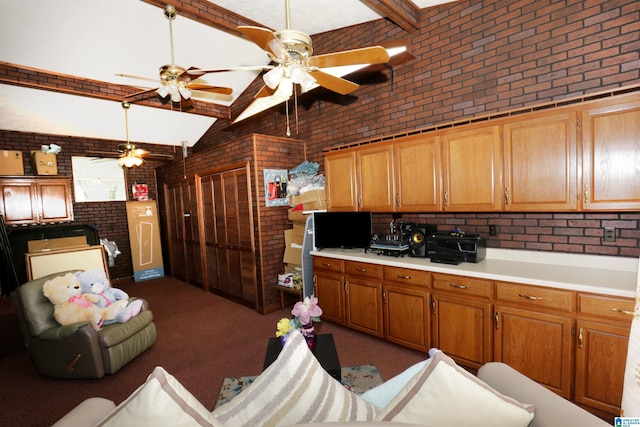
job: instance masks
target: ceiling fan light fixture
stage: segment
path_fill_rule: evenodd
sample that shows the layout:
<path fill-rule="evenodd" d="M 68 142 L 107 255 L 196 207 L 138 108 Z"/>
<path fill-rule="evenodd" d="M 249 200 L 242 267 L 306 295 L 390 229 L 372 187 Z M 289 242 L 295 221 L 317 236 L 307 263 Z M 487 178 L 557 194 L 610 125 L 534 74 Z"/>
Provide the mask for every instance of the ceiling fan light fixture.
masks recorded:
<path fill-rule="evenodd" d="M 281 80 L 277 90 L 275 94 L 279 97 L 282 97 L 282 99 L 289 99 L 293 93 L 293 83 L 291 79 L 287 77 L 283 77 Z"/>
<path fill-rule="evenodd" d="M 263 79 L 265 83 L 270 89 L 275 90 L 278 86 L 283 78 L 284 74 L 284 67 L 278 66 L 268 72 L 264 74 Z"/>
<path fill-rule="evenodd" d="M 155 91 L 163 98 L 167 97 L 169 94 L 169 90 L 168 86 L 164 85 L 162 85 Z"/>
<path fill-rule="evenodd" d="M 316 79 L 308 73 L 305 72 L 305 75 L 303 79 L 300 83 L 301 89 L 302 87 L 302 92 L 304 93 L 316 87 Z"/>
<path fill-rule="evenodd" d="M 130 154 L 127 155 L 119 158 L 118 160 L 118 164 L 124 167 L 130 168 L 131 167 L 137 166 L 141 166 L 144 160 L 139 157 L 136 157 Z"/>
<path fill-rule="evenodd" d="M 186 87 L 182 85 L 181 84 L 178 88 L 180 95 L 186 100 L 190 99 L 191 95 L 191 91 Z"/>

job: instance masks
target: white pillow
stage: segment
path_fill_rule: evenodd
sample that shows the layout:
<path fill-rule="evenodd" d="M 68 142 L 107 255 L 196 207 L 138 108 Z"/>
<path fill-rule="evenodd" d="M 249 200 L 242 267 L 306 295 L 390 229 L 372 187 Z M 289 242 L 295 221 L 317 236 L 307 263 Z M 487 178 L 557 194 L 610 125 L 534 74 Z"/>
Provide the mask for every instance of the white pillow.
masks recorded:
<path fill-rule="evenodd" d="M 161 367 L 156 367 L 145 383 L 141 386 L 102 420 L 97 426 L 144 426 L 155 427 L 164 425 L 173 427 L 182 426 L 200 426 L 223 427 L 200 402 L 171 375 Z"/>
<path fill-rule="evenodd" d="M 379 385 L 366 391 L 360 395 L 362 398 L 380 408 L 385 408 L 391 401 L 413 377 L 431 361 L 431 359 L 426 359 L 411 366 L 401 373 Z"/>
<path fill-rule="evenodd" d="M 287 340 L 277 359 L 248 386 L 229 402 L 215 409 L 212 414 L 222 424 L 230 426 L 282 426 L 303 423 L 341 421 L 370 421 L 375 419 L 378 409 L 374 406 L 346 388 L 325 371 L 309 349 L 305 339 L 299 332 L 294 331 Z"/>
<path fill-rule="evenodd" d="M 501 427 L 525 427 L 529 425 L 534 415 L 534 407 L 530 405 L 523 405 L 515 400 L 501 394 L 471 374 L 456 365 L 454 361 L 439 350 L 434 355 L 431 360 L 418 374 L 414 376 L 378 416 L 377 420 L 436 425 L 443 427 L 484 426 Z"/>

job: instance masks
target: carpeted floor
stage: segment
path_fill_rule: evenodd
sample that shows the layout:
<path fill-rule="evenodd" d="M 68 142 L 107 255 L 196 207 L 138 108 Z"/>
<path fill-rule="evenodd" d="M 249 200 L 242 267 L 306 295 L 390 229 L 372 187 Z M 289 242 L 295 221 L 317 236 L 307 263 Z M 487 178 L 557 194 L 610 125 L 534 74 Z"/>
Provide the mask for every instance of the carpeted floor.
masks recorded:
<path fill-rule="evenodd" d="M 342 381 L 343 385 L 355 393 L 360 394 L 382 383 L 383 381 L 376 367 L 372 365 L 358 365 L 360 366 L 346 367 L 341 367 Z M 255 376 L 243 376 L 239 377 L 233 377 L 225 378 L 216 402 L 215 407 L 222 405 L 230 401 L 242 391 L 246 387 L 250 385 L 257 377 Z"/>

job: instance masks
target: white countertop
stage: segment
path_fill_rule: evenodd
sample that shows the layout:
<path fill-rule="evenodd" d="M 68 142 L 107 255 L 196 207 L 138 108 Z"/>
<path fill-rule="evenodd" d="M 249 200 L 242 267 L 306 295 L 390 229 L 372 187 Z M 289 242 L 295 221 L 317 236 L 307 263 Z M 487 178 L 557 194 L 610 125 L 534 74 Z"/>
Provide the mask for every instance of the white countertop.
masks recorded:
<path fill-rule="evenodd" d="M 431 262 L 428 258 L 382 256 L 361 250 L 349 249 L 325 249 L 318 251 L 312 251 L 310 255 L 421 270 L 495 280 L 589 292 L 634 298 L 636 294 L 636 288 L 640 285 L 639 260 L 635 258 L 514 250 L 487 248 L 486 258 L 478 263 L 463 263 L 456 265 L 451 265 Z"/>

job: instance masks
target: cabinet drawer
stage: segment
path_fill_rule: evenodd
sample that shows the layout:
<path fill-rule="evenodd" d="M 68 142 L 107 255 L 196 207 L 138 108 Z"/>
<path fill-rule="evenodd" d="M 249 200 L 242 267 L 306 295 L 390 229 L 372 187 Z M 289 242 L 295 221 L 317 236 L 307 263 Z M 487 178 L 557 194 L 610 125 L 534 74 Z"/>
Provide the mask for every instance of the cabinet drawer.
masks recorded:
<path fill-rule="evenodd" d="M 502 282 L 496 282 L 496 299 L 504 301 L 515 302 L 521 304 L 529 304 L 538 307 L 542 307 L 572 312 L 573 310 L 573 292 L 557 289 L 543 287 Z"/>
<path fill-rule="evenodd" d="M 599 295 L 585 294 L 578 294 L 578 312 L 581 314 L 608 318 L 631 322 L 633 316 L 635 301 L 630 298 L 616 297 Z"/>
<path fill-rule="evenodd" d="M 384 266 L 383 271 L 383 279 L 386 281 L 423 287 L 428 287 L 428 272 L 424 271 L 396 267 Z"/>
<path fill-rule="evenodd" d="M 380 279 L 382 275 L 382 266 L 374 264 L 363 263 L 351 261 L 345 261 L 345 274 L 366 278 Z"/>
<path fill-rule="evenodd" d="M 314 269 L 343 273 L 344 261 L 339 259 L 319 257 L 313 257 L 313 265 Z"/>
<path fill-rule="evenodd" d="M 453 292 L 459 295 L 479 296 L 480 297 L 491 298 L 492 294 L 492 281 L 481 279 L 471 278 L 463 276 L 447 275 L 445 274 L 433 273 L 432 280 L 434 289 L 444 291 Z"/>

